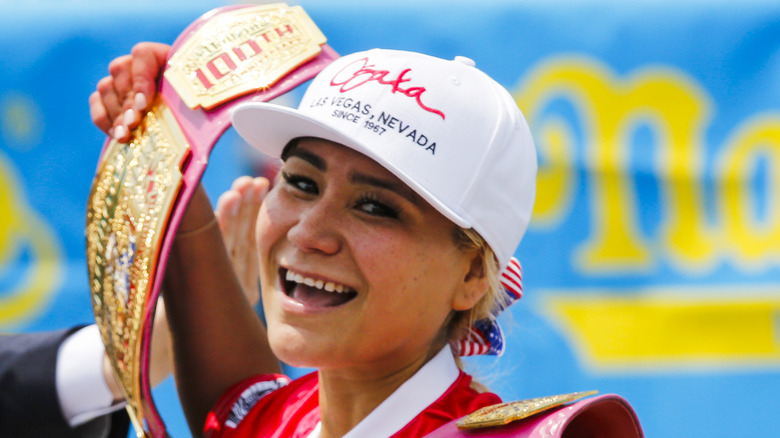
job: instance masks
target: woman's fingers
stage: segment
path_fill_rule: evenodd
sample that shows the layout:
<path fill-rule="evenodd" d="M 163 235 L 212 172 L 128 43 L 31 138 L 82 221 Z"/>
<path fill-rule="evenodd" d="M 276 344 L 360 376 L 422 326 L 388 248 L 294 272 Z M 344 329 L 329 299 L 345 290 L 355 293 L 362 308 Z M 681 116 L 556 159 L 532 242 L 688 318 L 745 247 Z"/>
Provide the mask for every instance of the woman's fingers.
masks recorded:
<path fill-rule="evenodd" d="M 233 232 L 235 228 L 236 219 L 240 201 L 240 196 L 236 191 L 229 190 L 221 195 L 218 199 L 215 214 L 217 218 L 224 242 L 229 254 L 232 256 L 232 250 L 235 246 L 235 241 L 237 233 Z"/>
<path fill-rule="evenodd" d="M 121 111 L 121 98 L 117 94 L 113 83 L 113 79 L 110 75 L 100 80 L 97 85 L 97 92 L 100 97 L 100 102 L 105 113 L 107 119 L 110 123 L 110 127 L 115 126 L 115 122 Z"/>
<path fill-rule="evenodd" d="M 235 272 L 247 299 L 253 305 L 259 301 L 258 274 L 258 259 L 254 243 L 256 218 L 263 200 L 268 191 L 269 181 L 264 178 L 252 178 L 244 176 L 235 180 L 231 188 L 220 197 L 217 203 L 216 213 L 227 251 L 230 256 Z"/>
<path fill-rule="evenodd" d="M 131 69 L 132 77 L 132 88 L 133 94 L 130 107 L 140 113 L 147 108 L 151 98 L 155 97 L 156 91 L 156 85 L 170 51 L 170 46 L 165 44 L 150 42 L 143 42 L 135 45 L 132 50 L 132 65 Z"/>
<path fill-rule="evenodd" d="M 97 91 L 90 96 L 90 112 L 93 122 L 100 129 L 120 141 L 128 141 L 131 132 L 138 124 L 142 115 L 156 95 L 156 85 L 170 50 L 170 46 L 164 44 L 147 42 L 134 45 L 131 55 L 127 55 L 116 58 L 109 65 L 109 75 L 98 82 Z"/>
<path fill-rule="evenodd" d="M 113 125 L 112 121 L 109 117 L 106 109 L 104 105 L 99 91 L 95 91 L 89 96 L 90 115 L 95 125 L 102 131 L 110 136 L 113 135 L 112 125 Z"/>
<path fill-rule="evenodd" d="M 113 87 L 123 107 L 125 102 L 132 92 L 133 88 L 133 79 L 131 75 L 131 68 L 133 60 L 131 55 L 124 55 L 112 60 L 109 64 L 109 73 L 113 80 Z"/>
<path fill-rule="evenodd" d="M 234 181 L 232 187 L 220 196 L 217 202 L 217 208 L 215 212 L 226 248 L 237 277 L 245 296 L 250 303 L 255 304 L 259 298 L 259 293 L 257 283 L 257 267 L 251 253 L 247 253 L 246 248 L 242 241 L 247 238 L 245 221 L 247 216 L 241 211 L 245 209 L 245 195 L 252 188 L 252 177 L 242 176 Z"/>
<path fill-rule="evenodd" d="M 145 42 L 136 44 L 132 50 L 131 63 L 121 70 L 122 76 L 128 78 L 127 82 L 122 82 L 123 87 L 118 91 L 126 92 L 120 120 L 125 129 L 128 133 L 138 125 L 142 116 L 149 105 L 151 99 L 155 97 L 157 90 L 156 86 L 166 61 L 171 46 L 158 43 Z"/>

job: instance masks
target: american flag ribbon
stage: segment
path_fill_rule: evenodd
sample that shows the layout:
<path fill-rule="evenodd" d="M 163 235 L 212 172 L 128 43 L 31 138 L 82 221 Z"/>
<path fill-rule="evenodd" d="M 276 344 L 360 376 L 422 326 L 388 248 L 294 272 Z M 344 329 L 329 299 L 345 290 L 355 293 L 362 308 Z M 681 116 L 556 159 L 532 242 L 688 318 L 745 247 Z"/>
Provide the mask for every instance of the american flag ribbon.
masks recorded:
<path fill-rule="evenodd" d="M 500 313 L 522 297 L 523 293 L 522 280 L 522 268 L 518 260 L 513 256 L 500 275 L 500 279 L 503 293 L 489 317 L 476 321 L 462 338 L 452 343 L 456 353 L 460 356 L 489 355 L 502 356 L 505 344 L 503 332 L 497 320 Z"/>

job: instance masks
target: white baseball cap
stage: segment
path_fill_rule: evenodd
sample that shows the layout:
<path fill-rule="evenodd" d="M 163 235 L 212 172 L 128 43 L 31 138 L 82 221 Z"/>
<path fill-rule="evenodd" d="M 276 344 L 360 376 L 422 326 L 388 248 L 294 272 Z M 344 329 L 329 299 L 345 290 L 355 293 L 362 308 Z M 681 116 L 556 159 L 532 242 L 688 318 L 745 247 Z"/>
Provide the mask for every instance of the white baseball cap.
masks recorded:
<path fill-rule="evenodd" d="M 297 109 L 261 102 L 244 103 L 235 108 L 232 115 L 233 126 L 248 143 L 271 156 L 278 158 L 290 140 L 301 137 L 323 138 L 349 147 L 373 159 L 401 179 L 446 217 L 459 226 L 476 230 L 493 249 L 502 267 L 507 265 L 527 228 L 533 207 L 537 166 L 535 147 L 527 124 L 516 103 L 506 89 L 475 67 L 474 61 L 463 57 L 447 60 L 411 52 L 376 49 L 344 56 L 334 61 L 314 78 Z"/>

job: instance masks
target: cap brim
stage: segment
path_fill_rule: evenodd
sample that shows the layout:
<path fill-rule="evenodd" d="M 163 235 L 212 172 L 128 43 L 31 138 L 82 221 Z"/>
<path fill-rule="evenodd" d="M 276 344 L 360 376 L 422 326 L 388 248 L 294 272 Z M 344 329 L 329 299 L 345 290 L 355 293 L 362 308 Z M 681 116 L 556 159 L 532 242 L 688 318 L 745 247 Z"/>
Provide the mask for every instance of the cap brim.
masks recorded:
<path fill-rule="evenodd" d="M 232 124 L 240 136 L 252 146 L 271 157 L 279 158 L 287 144 L 295 138 L 306 137 L 320 138 L 344 145 L 367 156 L 387 169 L 409 186 L 446 217 L 460 227 L 469 228 L 473 226 L 464 217 L 442 203 L 427 190 L 407 175 L 400 169 L 380 156 L 368 146 L 356 141 L 345 133 L 308 116 L 293 108 L 265 102 L 252 102 L 238 105 L 232 112 Z"/>

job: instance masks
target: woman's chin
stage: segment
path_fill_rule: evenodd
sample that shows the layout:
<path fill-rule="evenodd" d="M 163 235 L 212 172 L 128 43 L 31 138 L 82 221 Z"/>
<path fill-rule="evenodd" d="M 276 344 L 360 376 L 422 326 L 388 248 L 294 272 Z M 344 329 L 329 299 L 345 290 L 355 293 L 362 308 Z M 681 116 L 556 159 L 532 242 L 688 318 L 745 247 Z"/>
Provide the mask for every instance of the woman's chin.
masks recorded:
<path fill-rule="evenodd" d="M 280 333 L 269 330 L 269 340 L 271 348 L 277 359 L 286 364 L 294 367 L 317 368 L 322 366 L 324 358 L 328 355 L 325 349 L 321 348 L 322 343 L 309 341 L 300 333 L 288 328 Z"/>

